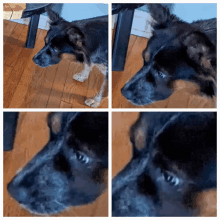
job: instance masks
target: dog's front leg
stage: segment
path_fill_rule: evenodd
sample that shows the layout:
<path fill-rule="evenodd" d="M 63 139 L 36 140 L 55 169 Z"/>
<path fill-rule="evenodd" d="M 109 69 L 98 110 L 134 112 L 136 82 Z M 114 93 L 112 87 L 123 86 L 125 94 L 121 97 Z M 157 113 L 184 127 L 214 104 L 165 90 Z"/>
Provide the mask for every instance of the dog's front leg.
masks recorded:
<path fill-rule="evenodd" d="M 98 107 L 100 104 L 102 100 L 105 89 L 108 84 L 108 71 L 107 67 L 105 67 L 105 71 L 104 71 L 102 66 L 102 71 L 99 66 L 97 66 L 101 72 L 102 73 L 105 75 L 105 78 L 99 92 L 92 98 L 86 100 L 85 103 L 87 106 L 94 107 Z"/>
<path fill-rule="evenodd" d="M 73 75 L 73 79 L 74 79 L 80 82 L 84 82 L 87 78 L 88 79 L 90 73 L 93 67 L 93 64 L 92 63 L 90 64 L 85 63 L 84 70 L 83 68 L 82 72 L 78 73 Z"/>

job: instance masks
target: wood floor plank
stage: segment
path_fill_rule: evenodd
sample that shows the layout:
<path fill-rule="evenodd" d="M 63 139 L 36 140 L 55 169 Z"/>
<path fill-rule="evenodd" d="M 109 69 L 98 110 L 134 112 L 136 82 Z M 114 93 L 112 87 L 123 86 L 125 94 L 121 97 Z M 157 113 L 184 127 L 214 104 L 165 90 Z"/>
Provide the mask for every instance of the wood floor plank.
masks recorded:
<path fill-rule="evenodd" d="M 5 45 L 4 46 L 4 62 L 5 64 L 10 66 L 14 66 L 18 59 L 22 50 L 23 50 L 25 43 L 27 35 L 28 27 L 27 25 L 17 25 L 14 31 L 8 39 Z"/>
<path fill-rule="evenodd" d="M 24 27 L 18 39 L 18 43 L 17 48 L 14 53 L 11 53 L 10 58 L 10 59 L 8 58 L 6 62 L 7 65 L 14 66 L 19 58 L 23 49 L 26 49 L 26 45 L 25 47 L 28 31 L 28 27 L 27 25 L 23 25 Z M 40 31 L 39 29 L 36 36 L 36 40 L 37 39 Z"/>
<path fill-rule="evenodd" d="M 13 71 L 11 73 L 9 78 L 7 78 L 11 80 L 7 80 L 7 83 L 5 84 L 4 93 L 4 107 L 7 108 L 8 108 L 15 92 L 20 80 L 24 70 L 27 64 L 27 58 L 29 58 L 30 57 L 32 52 L 30 49 L 25 49 L 27 50 L 22 50 L 21 56 L 20 58 L 14 67 Z"/>
<path fill-rule="evenodd" d="M 4 85 L 8 82 L 7 81 L 10 76 L 12 71 L 13 71 L 13 67 L 12 67 L 5 65 L 4 64 L 3 71 L 3 87 L 4 89 Z"/>
<path fill-rule="evenodd" d="M 62 60 L 59 64 L 54 82 L 52 88 L 48 102 L 47 107 L 50 108 L 59 108 L 63 91 L 65 84 L 68 72 L 68 70 L 70 66 L 70 61 L 68 60 Z"/>
<path fill-rule="evenodd" d="M 6 20 L 3 20 L 3 43 L 5 43 L 8 39 L 13 31 L 17 24 L 17 23 Z"/>
<path fill-rule="evenodd" d="M 37 75 L 39 72 L 39 76 L 42 72 L 42 69 L 41 69 L 35 65 L 32 59 L 36 52 L 37 53 L 43 45 L 42 39 L 43 40 L 44 39 L 46 32 L 39 29 L 37 33 L 36 41 L 36 45 L 34 49 L 30 50 L 32 51 L 30 56 L 27 58 L 26 59 L 27 65 L 22 74 L 21 78 L 15 91 L 9 107 L 11 108 L 15 108 L 26 107 L 26 103 L 28 105 L 31 103 L 25 99 L 26 94 L 28 96 L 31 94 L 29 89 L 29 94 L 28 92 L 28 88 L 31 83 L 32 79 L 35 74 Z M 31 49 L 24 48 L 25 51 L 25 49 L 29 50 Z"/>
<path fill-rule="evenodd" d="M 72 105 L 69 103 L 67 103 L 63 101 L 61 101 L 60 104 L 60 106 L 58 107 L 63 108 L 72 108 Z"/>
<path fill-rule="evenodd" d="M 47 68 L 44 69 L 45 73 L 43 80 L 42 78 L 42 82 L 40 86 L 41 87 L 36 87 L 36 91 L 33 97 L 30 107 L 35 108 L 46 108 L 47 106 L 48 101 L 50 96 L 52 87 L 56 76 L 58 66 L 56 64 L 55 66 L 51 66 Z"/>

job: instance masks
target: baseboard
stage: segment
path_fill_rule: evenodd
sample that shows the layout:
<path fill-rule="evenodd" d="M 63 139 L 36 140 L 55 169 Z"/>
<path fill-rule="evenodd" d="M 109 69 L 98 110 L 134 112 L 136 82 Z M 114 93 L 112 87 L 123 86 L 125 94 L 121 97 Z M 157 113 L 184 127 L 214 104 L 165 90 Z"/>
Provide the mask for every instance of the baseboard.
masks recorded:
<path fill-rule="evenodd" d="M 141 37 L 150 38 L 152 34 L 152 29 L 150 23 L 152 20 L 152 18 L 149 13 L 143 11 L 135 10 L 134 15 L 133 23 L 132 25 L 131 34 L 134 35 Z M 117 15 L 113 15 L 113 17 L 112 21 L 113 21 L 112 27 L 113 29 L 117 21 Z"/>
<path fill-rule="evenodd" d="M 44 15 L 40 15 L 39 23 L 38 28 L 41 29 L 45 30 L 49 30 L 49 19 L 48 17 Z M 20 19 L 10 20 L 10 21 L 22 24 L 29 25 L 30 19 L 31 18 L 24 18 Z"/>
<path fill-rule="evenodd" d="M 149 13 L 143 12 L 144 11 L 135 10 L 134 15 L 133 23 L 132 25 L 131 34 L 142 37 L 149 38 L 151 38 L 150 37 L 152 33 L 152 29 L 150 25 L 150 23 L 152 20 L 152 19 Z M 40 15 L 40 18 L 38 28 L 45 30 L 49 30 L 49 19 L 48 17 L 44 15 Z M 23 18 L 25 19 L 20 19 L 12 20 L 10 21 L 16 22 L 22 24 L 29 25 L 30 18 Z M 113 15 L 112 24 L 112 28 L 114 28 L 114 26 L 117 21 L 117 15 Z"/>

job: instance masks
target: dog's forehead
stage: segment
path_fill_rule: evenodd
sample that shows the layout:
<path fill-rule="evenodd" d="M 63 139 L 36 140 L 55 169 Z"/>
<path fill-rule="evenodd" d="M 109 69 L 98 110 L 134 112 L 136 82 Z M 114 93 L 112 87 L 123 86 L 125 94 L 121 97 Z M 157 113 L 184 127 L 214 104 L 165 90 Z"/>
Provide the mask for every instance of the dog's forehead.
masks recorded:
<path fill-rule="evenodd" d="M 57 37 L 61 37 L 64 36 L 64 32 L 57 26 L 52 26 L 48 32 L 46 38 L 46 39 L 48 42 Z"/>
<path fill-rule="evenodd" d="M 143 58 L 147 57 L 149 57 L 145 55 L 150 51 L 150 56 L 153 57 L 162 49 L 164 49 L 168 47 L 170 47 L 170 45 L 176 46 L 179 44 L 180 40 L 180 36 L 183 36 L 187 34 L 193 30 L 193 26 L 192 28 L 191 25 L 184 22 L 178 22 L 180 23 L 170 26 L 166 27 L 168 28 L 155 29 L 151 38 L 150 38 L 146 48 L 143 53 Z"/>
<path fill-rule="evenodd" d="M 162 36 L 158 35 L 154 36 L 151 38 L 150 39 L 145 50 L 143 52 L 143 58 L 147 61 L 151 60 L 150 59 L 150 58 L 153 59 L 156 55 L 162 51 L 166 51 L 167 49 L 168 48 L 176 46 L 179 42 L 177 37 L 167 34 L 163 34 Z M 169 57 L 168 55 L 167 57 Z"/>
<path fill-rule="evenodd" d="M 194 169 L 200 169 L 206 164 L 215 159 L 216 153 L 216 121 L 212 114 L 213 113 L 184 113 L 179 116 L 175 121 L 165 128 L 163 132 L 157 137 L 156 142 L 156 147 L 158 151 L 168 159 L 177 163 L 181 166 L 185 166 L 185 164 L 192 166 L 194 166 Z"/>
<path fill-rule="evenodd" d="M 79 113 L 75 119 L 69 124 L 66 136 L 70 141 L 71 145 L 77 144 L 79 148 L 80 147 L 84 145 L 88 148 L 92 148 L 93 151 L 97 151 L 98 154 L 103 155 L 107 153 L 108 151 L 108 113 L 106 112 L 85 112 L 83 113 Z"/>

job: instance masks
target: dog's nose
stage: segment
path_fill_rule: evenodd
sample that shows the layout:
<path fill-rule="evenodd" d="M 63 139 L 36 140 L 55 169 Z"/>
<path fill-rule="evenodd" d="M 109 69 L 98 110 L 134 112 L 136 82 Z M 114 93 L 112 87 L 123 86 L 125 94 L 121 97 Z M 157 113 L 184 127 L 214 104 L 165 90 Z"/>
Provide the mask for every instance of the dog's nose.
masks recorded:
<path fill-rule="evenodd" d="M 11 181 L 7 186 L 7 189 L 11 196 L 15 199 L 20 203 L 24 204 L 28 203 L 28 193 L 26 189 L 22 187 L 16 186 L 15 187 Z"/>

